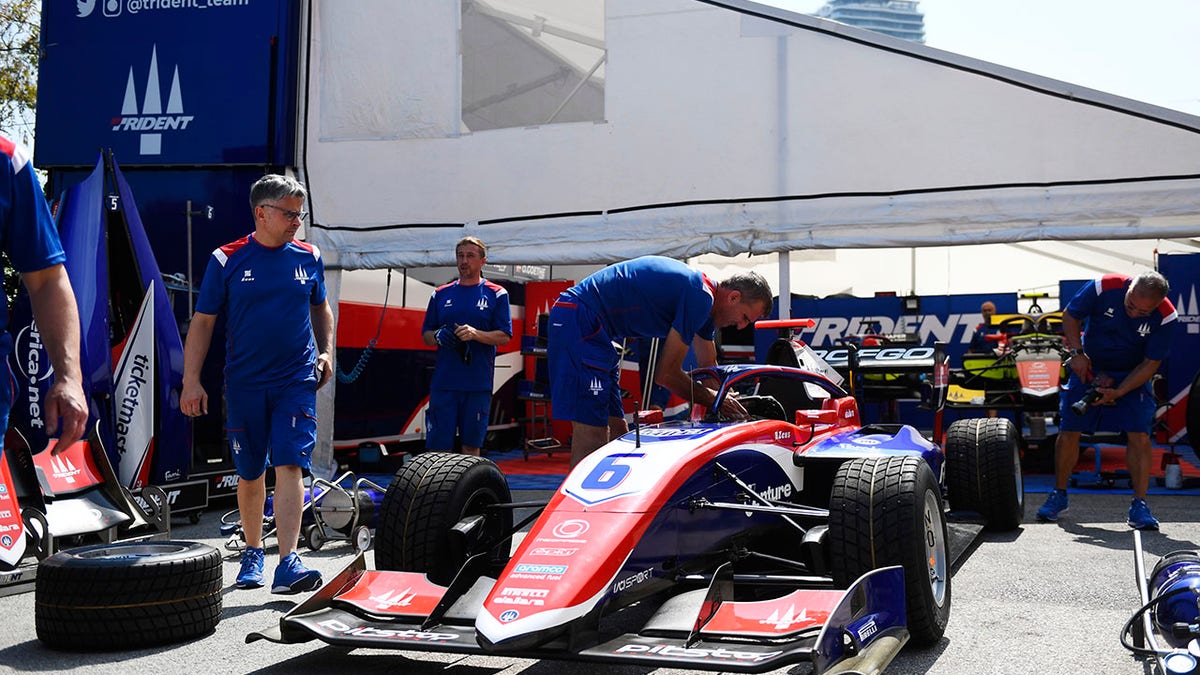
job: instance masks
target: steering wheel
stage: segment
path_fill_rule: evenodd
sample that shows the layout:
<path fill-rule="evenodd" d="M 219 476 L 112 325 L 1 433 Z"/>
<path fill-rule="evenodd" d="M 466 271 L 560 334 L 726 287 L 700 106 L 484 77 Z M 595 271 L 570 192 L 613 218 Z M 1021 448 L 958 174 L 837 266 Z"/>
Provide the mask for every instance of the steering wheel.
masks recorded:
<path fill-rule="evenodd" d="M 787 414 L 781 403 L 774 396 L 764 395 L 739 396 L 738 401 L 752 418 L 775 419 L 787 422 Z"/>

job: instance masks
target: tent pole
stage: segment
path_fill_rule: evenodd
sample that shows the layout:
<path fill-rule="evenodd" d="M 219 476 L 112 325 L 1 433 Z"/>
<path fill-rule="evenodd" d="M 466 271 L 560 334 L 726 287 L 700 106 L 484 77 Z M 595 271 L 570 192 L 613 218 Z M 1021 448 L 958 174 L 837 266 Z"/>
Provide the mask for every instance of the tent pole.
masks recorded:
<path fill-rule="evenodd" d="M 791 295 L 790 286 L 790 251 L 784 251 L 779 253 L 779 286 L 778 319 L 791 319 L 791 314 L 790 299 Z"/>

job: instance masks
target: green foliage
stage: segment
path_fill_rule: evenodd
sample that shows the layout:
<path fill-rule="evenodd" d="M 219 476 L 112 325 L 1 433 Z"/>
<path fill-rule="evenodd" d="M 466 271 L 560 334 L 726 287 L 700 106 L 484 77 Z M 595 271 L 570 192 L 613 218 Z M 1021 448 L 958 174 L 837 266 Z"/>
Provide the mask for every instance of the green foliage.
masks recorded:
<path fill-rule="evenodd" d="M 40 4 L 38 0 L 0 0 L 0 132 L 27 145 L 32 144 L 37 74 L 40 52 L 39 46 L 40 26 Z"/>

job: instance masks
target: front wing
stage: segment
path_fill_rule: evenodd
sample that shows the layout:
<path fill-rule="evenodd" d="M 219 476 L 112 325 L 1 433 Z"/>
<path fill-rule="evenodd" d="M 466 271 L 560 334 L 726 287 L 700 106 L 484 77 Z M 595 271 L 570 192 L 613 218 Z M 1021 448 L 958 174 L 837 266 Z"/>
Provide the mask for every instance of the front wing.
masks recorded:
<path fill-rule="evenodd" d="M 816 672 L 881 672 L 907 641 L 903 571 L 899 566 L 870 571 L 845 590 L 807 588 L 767 601 L 724 601 L 713 589 L 692 591 L 673 596 L 637 631 L 594 638 L 561 638 L 531 649 L 492 651 L 480 645 L 474 623 L 496 581 L 484 576 L 460 587 L 457 581 L 448 588 L 430 583 L 422 573 L 367 571 L 362 555 L 322 589 L 281 618 L 278 626 L 246 636 L 247 643 L 262 639 L 283 643 L 299 643 L 314 639 L 349 648 L 361 647 L 584 661 L 750 673 L 763 672 L 805 660 L 812 662 Z"/>

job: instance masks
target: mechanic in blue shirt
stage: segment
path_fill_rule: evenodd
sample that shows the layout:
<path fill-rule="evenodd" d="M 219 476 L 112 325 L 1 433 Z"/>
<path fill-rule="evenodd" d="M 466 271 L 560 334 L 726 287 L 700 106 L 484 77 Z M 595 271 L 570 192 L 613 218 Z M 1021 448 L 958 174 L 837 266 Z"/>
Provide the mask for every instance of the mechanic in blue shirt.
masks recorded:
<path fill-rule="evenodd" d="M 48 436 L 59 434 L 51 453 L 59 454 L 80 439 L 85 431 L 89 412 L 82 386 L 80 359 L 80 319 L 72 287 L 63 263 L 66 259 L 59 236 L 34 171 L 28 151 L 0 134 L 0 242 L 27 289 L 38 329 L 52 365 L 54 377 L 43 406 L 43 419 Z M 12 338 L 8 331 L 9 314 L 6 297 L 0 292 L 0 359 L 7 359 L 12 350 Z M 0 390 L 0 428 L 6 428 L 13 394 L 11 386 L 2 386 Z"/>
<path fill-rule="evenodd" d="M 691 345 L 701 367 L 716 364 L 715 329 L 731 326 L 742 328 L 770 313 L 773 304 L 771 291 L 765 280 L 756 273 L 738 274 L 718 284 L 679 261 L 659 256 L 647 256 L 612 265 L 591 275 L 561 294 L 551 309 L 549 319 L 548 353 L 553 418 L 572 421 L 572 465 L 627 430 L 619 392 L 619 359 L 612 342 L 626 338 L 666 338 L 654 380 L 680 396 L 701 405 L 712 406 L 717 392 L 695 384 L 681 365 Z M 724 403 L 730 413 L 745 413 L 731 396 Z"/>
<path fill-rule="evenodd" d="M 486 246 L 477 237 L 464 237 L 457 242 L 455 250 L 459 279 L 436 288 L 430 299 L 422 327 L 422 338 L 426 345 L 438 347 L 431 387 L 427 420 L 426 449 L 438 451 L 453 451 L 456 430 L 462 436 L 462 453 L 478 456 L 485 437 L 490 416 L 496 347 L 507 343 L 513 336 L 509 296 L 505 288 L 482 277 L 482 270 L 486 260 Z"/>
<path fill-rule="evenodd" d="M 304 503 L 303 477 L 309 472 L 316 441 L 316 392 L 331 377 L 334 342 L 334 318 L 326 296 L 323 262 L 319 248 L 294 238 L 307 215 L 303 208 L 308 193 L 303 185 L 289 176 L 266 175 L 254 184 L 249 195 L 256 228 L 252 234 L 214 250 L 207 266 L 185 344 L 181 411 L 192 417 L 208 413 L 208 397 L 200 381 L 201 367 L 209 349 L 218 313 L 226 314 L 225 409 L 227 434 L 239 477 L 237 496 L 245 549 L 236 583 L 240 589 L 263 586 L 264 554 L 262 544 L 266 467 L 275 467 L 273 510 L 280 559 L 270 592 L 287 594 L 312 590 L 322 585 L 321 572 L 304 567 L 296 551 Z"/>
<path fill-rule="evenodd" d="M 997 343 L 988 341 L 986 336 L 999 333 L 999 328 L 990 324 L 990 319 L 996 312 L 996 305 L 990 301 L 984 301 L 979 309 L 983 320 L 976 328 L 971 338 L 968 348 L 968 352 L 975 353 L 994 353 Z"/>
<path fill-rule="evenodd" d="M 1106 275 L 1083 287 L 1069 302 L 1063 314 L 1064 339 L 1071 356 L 1069 360 L 1070 376 L 1060 395 L 1060 427 L 1056 447 L 1056 488 L 1036 514 L 1039 520 L 1053 522 L 1068 509 L 1067 484 L 1080 455 L 1080 433 L 1102 429 L 1127 433 L 1126 459 L 1134 495 L 1128 514 L 1128 525 L 1138 529 L 1157 529 L 1158 524 L 1146 503 L 1152 453 L 1150 434 L 1156 406 L 1150 382 L 1169 350 L 1178 314 L 1168 299 L 1169 283 L 1158 272 L 1145 272 L 1134 278 L 1117 274 Z M 1071 409 L 1087 396 L 1091 398 L 1082 416 Z"/>

